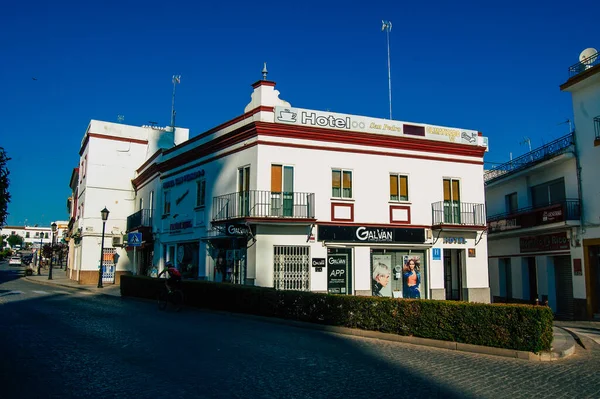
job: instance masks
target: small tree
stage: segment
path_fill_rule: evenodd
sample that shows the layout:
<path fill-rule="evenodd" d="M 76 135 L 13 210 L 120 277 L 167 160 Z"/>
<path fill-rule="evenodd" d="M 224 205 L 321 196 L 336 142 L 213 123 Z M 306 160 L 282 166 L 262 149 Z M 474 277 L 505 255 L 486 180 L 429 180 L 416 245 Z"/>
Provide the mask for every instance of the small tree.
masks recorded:
<path fill-rule="evenodd" d="M 23 237 L 20 236 L 15 234 L 11 234 L 7 239 L 8 244 L 13 248 L 17 245 L 22 245 L 24 240 L 23 241 Z"/>
<path fill-rule="evenodd" d="M 7 161 L 11 160 L 7 156 L 3 147 L 0 147 L 0 228 L 4 225 L 6 220 L 8 204 L 10 201 L 10 194 L 8 190 L 10 181 L 8 177 L 10 173 L 7 167 Z"/>

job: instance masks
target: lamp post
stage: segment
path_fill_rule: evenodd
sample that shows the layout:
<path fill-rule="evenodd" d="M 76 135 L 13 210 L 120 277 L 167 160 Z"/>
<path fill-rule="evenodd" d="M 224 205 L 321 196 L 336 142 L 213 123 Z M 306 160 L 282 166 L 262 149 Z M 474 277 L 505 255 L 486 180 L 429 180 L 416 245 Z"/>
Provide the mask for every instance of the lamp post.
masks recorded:
<path fill-rule="evenodd" d="M 40 246 L 38 258 L 37 273 L 37 275 L 41 275 L 40 269 L 41 269 L 42 252 L 43 246 L 43 232 L 40 232 Z"/>
<path fill-rule="evenodd" d="M 54 253 L 54 240 L 57 227 L 56 223 L 53 222 L 51 225 L 52 232 L 51 245 L 51 252 L 49 269 L 49 273 L 48 280 L 52 280 L 53 261 Z"/>
<path fill-rule="evenodd" d="M 104 247 L 105 225 L 109 215 L 109 211 L 105 206 L 104 208 L 101 212 L 101 216 L 103 223 L 102 233 L 101 246 L 101 251 L 100 264 L 99 271 L 98 284 L 97 288 L 103 288 L 102 281 L 103 263 L 104 253 L 103 255 Z"/>

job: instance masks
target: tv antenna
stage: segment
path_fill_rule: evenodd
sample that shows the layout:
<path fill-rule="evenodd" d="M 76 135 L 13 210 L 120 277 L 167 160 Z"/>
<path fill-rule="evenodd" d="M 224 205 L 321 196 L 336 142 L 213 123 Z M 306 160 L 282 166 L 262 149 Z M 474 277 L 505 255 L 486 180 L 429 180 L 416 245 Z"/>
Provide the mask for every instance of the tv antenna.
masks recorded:
<path fill-rule="evenodd" d="M 174 133 L 175 121 L 176 112 L 174 106 L 175 98 L 176 84 L 180 84 L 181 75 L 173 75 L 172 79 L 173 87 L 172 102 L 171 123 L 171 128 L 173 133 Z"/>
<path fill-rule="evenodd" d="M 382 31 L 386 31 L 387 41 L 387 52 L 388 64 L 387 62 L 388 68 L 388 75 L 389 97 L 389 108 L 390 120 L 392 120 L 392 100 L 391 77 L 391 72 L 390 55 L 389 34 L 392 29 L 392 25 L 391 21 L 386 21 L 382 20 Z"/>
<path fill-rule="evenodd" d="M 598 51 L 594 48 L 587 48 L 581 52 L 579 58 L 580 63 L 584 64 L 585 65 L 585 69 L 587 69 L 591 68 L 597 59 L 598 55 Z"/>
<path fill-rule="evenodd" d="M 531 152 L 531 142 L 530 138 L 525 136 L 521 142 L 520 141 L 520 145 L 528 144 L 529 152 Z"/>
<path fill-rule="evenodd" d="M 124 120 L 125 119 L 124 115 L 118 115 L 117 117 L 117 121 L 120 123 L 122 123 Z"/>
<path fill-rule="evenodd" d="M 569 126 L 569 133 L 573 132 L 572 123 L 570 119 L 568 118 L 563 122 L 561 122 L 556 125 L 568 124 Z"/>
<path fill-rule="evenodd" d="M 148 121 L 149 125 L 152 127 L 158 126 L 156 125 L 159 124 L 155 121 Z"/>

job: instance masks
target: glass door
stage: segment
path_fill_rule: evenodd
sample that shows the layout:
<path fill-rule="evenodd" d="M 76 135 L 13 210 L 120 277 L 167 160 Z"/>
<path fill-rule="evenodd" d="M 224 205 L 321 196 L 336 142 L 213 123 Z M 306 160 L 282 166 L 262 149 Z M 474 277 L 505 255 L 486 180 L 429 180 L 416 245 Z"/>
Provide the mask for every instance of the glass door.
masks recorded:
<path fill-rule="evenodd" d="M 238 169 L 238 213 L 237 211 L 239 217 L 245 217 L 250 216 L 250 200 L 249 196 L 250 192 L 249 190 L 250 182 L 250 167 L 246 166 Z"/>

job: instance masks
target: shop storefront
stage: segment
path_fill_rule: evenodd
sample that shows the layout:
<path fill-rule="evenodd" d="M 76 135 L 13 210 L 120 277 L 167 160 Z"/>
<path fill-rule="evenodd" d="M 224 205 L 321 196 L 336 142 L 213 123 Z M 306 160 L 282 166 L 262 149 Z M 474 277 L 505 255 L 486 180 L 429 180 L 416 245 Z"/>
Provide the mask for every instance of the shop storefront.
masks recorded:
<path fill-rule="evenodd" d="M 235 284 L 245 284 L 247 275 L 247 250 L 248 242 L 252 240 L 252 234 L 250 226 L 243 224 L 228 224 L 215 226 L 212 234 L 202 239 L 206 242 L 209 248 L 209 253 L 214 263 L 212 270 L 212 281 L 219 282 L 227 282 Z"/>
<path fill-rule="evenodd" d="M 334 225 L 318 225 L 317 237 L 327 248 L 327 292 L 338 294 L 352 294 L 399 298 L 428 298 L 428 283 L 427 246 L 425 242 L 425 230 L 421 228 L 402 228 Z M 356 289 L 358 287 L 370 286 L 370 290 Z"/>

